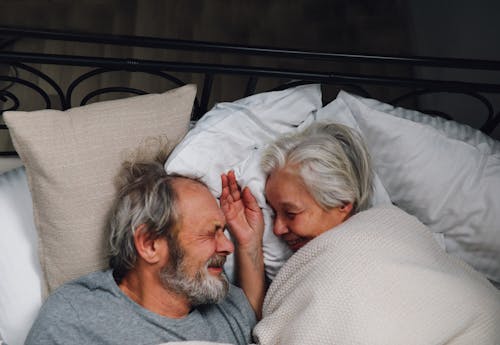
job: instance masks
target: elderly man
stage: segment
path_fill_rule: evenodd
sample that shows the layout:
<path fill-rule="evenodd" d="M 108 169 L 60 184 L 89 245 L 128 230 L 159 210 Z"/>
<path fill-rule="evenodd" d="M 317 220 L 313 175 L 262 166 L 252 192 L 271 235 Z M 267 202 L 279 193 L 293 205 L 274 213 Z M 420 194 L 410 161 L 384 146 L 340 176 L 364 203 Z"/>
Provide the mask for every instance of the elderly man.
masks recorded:
<path fill-rule="evenodd" d="M 240 233 L 232 230 L 238 244 L 236 255 L 239 269 L 244 270 L 244 279 L 240 280 L 241 289 L 228 283 L 222 269 L 227 256 L 235 250 L 233 244 L 224 234 L 226 218 L 206 186 L 199 181 L 179 176 L 168 176 L 163 167 L 166 155 L 160 154 L 153 161 L 136 160 L 124 163 L 119 177 L 119 191 L 110 219 L 110 270 L 92 273 L 62 286 L 51 295 L 44 305 L 28 336 L 26 344 L 157 344 L 170 341 L 199 340 L 240 344 L 251 343 L 251 330 L 260 315 L 265 286 L 254 283 L 263 281 L 262 236 L 263 224 L 254 224 L 255 232 Z M 246 199 L 250 193 L 244 192 L 242 200 L 232 200 L 231 208 L 225 208 L 228 218 L 241 217 L 249 210 L 261 212 L 254 199 Z M 227 178 L 224 174 L 223 182 L 227 191 Z M 234 199 L 239 199 L 239 193 L 233 191 Z"/>

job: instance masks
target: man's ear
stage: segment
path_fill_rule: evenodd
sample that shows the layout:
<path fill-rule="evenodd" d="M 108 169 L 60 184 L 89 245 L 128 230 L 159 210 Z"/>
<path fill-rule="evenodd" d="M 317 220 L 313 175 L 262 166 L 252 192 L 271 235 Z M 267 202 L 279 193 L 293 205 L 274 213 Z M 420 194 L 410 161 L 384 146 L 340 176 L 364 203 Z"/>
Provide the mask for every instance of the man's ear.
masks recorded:
<path fill-rule="evenodd" d="M 140 224 L 136 229 L 134 233 L 134 242 L 138 255 L 145 261 L 150 264 L 155 264 L 161 261 L 166 246 L 166 240 L 162 240 L 157 238 L 155 239 L 147 232 L 147 228 L 146 224 Z"/>

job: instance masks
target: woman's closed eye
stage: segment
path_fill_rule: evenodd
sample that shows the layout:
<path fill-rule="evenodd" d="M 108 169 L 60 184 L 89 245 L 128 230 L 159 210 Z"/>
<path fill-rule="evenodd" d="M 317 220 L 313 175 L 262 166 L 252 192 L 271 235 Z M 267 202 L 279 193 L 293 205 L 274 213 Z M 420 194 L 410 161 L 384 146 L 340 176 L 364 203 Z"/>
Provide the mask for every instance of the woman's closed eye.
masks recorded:
<path fill-rule="evenodd" d="M 300 214 L 300 212 L 296 211 L 287 211 L 286 213 L 285 211 L 286 218 L 290 220 L 294 220 L 296 216 Z"/>

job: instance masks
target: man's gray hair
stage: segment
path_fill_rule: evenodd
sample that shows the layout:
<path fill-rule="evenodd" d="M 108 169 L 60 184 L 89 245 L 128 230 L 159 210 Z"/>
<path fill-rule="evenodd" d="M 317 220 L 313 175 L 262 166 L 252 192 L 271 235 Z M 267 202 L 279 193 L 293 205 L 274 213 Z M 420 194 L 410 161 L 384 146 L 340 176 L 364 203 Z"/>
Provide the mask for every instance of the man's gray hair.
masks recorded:
<path fill-rule="evenodd" d="M 118 193 L 110 215 L 109 225 L 110 233 L 109 237 L 110 253 L 109 263 L 114 272 L 115 278 L 119 280 L 135 265 L 137 258 L 137 253 L 134 241 L 134 233 L 140 225 L 145 224 L 144 229 L 152 239 L 165 237 L 170 244 L 174 240 L 176 227 L 180 225 L 180 217 L 176 207 L 178 198 L 172 183 L 179 176 L 169 176 L 163 167 L 170 150 L 165 146 L 153 157 L 138 150 L 134 157 L 124 162 L 116 179 Z"/>
<path fill-rule="evenodd" d="M 318 204 L 325 209 L 341 206 L 347 203 L 353 203 L 353 213 L 370 208 L 373 191 L 373 169 L 368 151 L 361 137 L 358 132 L 346 126 L 334 123 L 315 123 L 303 131 L 281 137 L 269 146 L 264 153 L 261 164 L 265 173 L 268 177 L 274 170 L 293 165 L 297 167 L 299 175 L 305 183 L 306 187 Z"/>

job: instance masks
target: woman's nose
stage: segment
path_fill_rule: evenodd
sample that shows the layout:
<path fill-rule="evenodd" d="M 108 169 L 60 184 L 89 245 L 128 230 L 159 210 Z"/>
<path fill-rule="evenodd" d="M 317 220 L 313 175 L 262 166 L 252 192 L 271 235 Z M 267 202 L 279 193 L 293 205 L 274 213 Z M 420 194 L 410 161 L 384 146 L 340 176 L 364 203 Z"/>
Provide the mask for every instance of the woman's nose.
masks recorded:
<path fill-rule="evenodd" d="M 279 216 L 275 216 L 273 229 L 273 233 L 277 236 L 281 236 L 287 233 L 288 231 L 288 229 L 285 223 Z"/>

